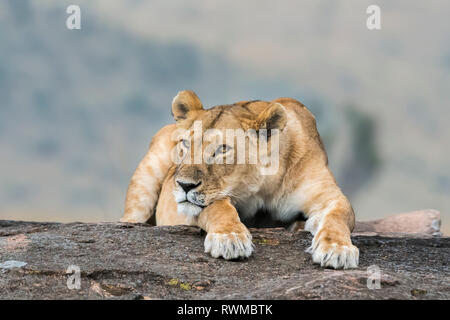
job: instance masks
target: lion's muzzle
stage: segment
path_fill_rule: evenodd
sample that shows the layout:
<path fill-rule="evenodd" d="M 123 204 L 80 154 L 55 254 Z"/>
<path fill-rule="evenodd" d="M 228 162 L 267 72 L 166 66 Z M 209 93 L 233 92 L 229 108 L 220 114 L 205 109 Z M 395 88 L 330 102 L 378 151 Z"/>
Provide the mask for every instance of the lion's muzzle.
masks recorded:
<path fill-rule="evenodd" d="M 177 202 L 177 209 L 180 214 L 184 214 L 190 216 L 195 216 L 199 214 L 205 206 L 205 197 L 197 188 L 201 185 L 202 181 L 193 181 L 185 179 L 176 179 L 176 186 L 174 192 L 175 201 Z"/>

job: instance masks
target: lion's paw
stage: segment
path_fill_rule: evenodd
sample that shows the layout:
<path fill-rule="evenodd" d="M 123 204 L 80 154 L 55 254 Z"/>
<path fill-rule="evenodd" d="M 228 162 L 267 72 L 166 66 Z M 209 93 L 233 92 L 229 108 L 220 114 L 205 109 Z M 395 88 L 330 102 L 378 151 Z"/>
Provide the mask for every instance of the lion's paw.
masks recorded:
<path fill-rule="evenodd" d="M 126 213 L 120 220 L 120 222 L 125 223 L 145 223 L 150 219 L 150 215 L 148 214 L 137 211 L 130 213 Z"/>
<path fill-rule="evenodd" d="M 141 219 L 137 219 L 133 217 L 124 217 L 120 219 L 119 222 L 124 223 L 144 223 L 148 220 Z"/>
<path fill-rule="evenodd" d="M 312 244 L 306 251 L 312 255 L 312 259 L 314 263 L 319 264 L 323 267 L 330 267 L 336 269 L 342 269 L 357 268 L 359 261 L 359 252 L 358 248 L 350 243 L 346 245 L 340 245 L 337 243 L 332 241 L 328 242 L 324 240 L 314 238 Z"/>
<path fill-rule="evenodd" d="M 247 233 L 208 233 L 205 239 L 204 245 L 205 247 L 205 253 L 210 253 L 212 257 L 217 258 L 222 257 L 227 260 L 234 259 L 242 258 L 246 258 L 250 256 L 254 250 L 254 246 L 252 241 L 252 237 L 250 233 L 246 232 Z"/>

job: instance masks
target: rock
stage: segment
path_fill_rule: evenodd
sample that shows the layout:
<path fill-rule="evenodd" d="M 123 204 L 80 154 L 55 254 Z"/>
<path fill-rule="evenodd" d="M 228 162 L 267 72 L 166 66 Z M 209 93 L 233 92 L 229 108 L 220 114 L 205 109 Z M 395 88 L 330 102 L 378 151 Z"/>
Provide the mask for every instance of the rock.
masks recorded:
<path fill-rule="evenodd" d="M 438 236 L 442 235 L 440 231 L 441 221 L 439 212 L 431 209 L 416 211 L 392 215 L 379 220 L 364 222 L 357 222 L 353 234 L 363 234 L 373 232 L 380 234 L 389 234 L 393 236 L 403 234 L 401 233 L 416 234 L 423 236 L 431 235 L 432 236 Z"/>
<path fill-rule="evenodd" d="M 0 274 L 0 298 L 5 299 L 249 299 L 450 299 L 450 289 L 448 260 L 450 256 L 450 238 L 401 234 L 394 237 L 373 233 L 353 236 L 353 240 L 360 250 L 360 267 L 353 270 L 338 270 L 324 269 L 312 264 L 310 255 L 304 252 L 311 242 L 311 235 L 304 231 L 291 233 L 281 228 L 263 229 L 251 229 L 256 249 L 255 253 L 248 260 L 230 261 L 212 258 L 203 252 L 204 237 L 198 228 L 185 226 L 167 227 L 154 227 L 142 224 L 104 223 L 73 223 L 67 224 L 0 221 L 0 261 L 2 265 L 11 261 L 27 262 L 18 268 L 3 268 Z M 67 286 L 79 277 L 80 287 Z M 80 273 L 75 272 L 78 265 Z"/>

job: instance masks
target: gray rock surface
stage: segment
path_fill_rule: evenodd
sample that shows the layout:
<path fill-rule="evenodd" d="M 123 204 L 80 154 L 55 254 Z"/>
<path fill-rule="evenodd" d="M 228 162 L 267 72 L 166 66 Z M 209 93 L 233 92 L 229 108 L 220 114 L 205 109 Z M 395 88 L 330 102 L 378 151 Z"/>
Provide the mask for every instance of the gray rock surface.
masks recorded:
<path fill-rule="evenodd" d="M 0 299 L 240 299 L 450 299 L 449 265 L 450 247 L 450 238 L 416 234 L 391 237 L 373 233 L 353 236 L 353 240 L 360 250 L 360 267 L 354 270 L 338 270 L 324 269 L 312 264 L 310 255 L 304 252 L 311 242 L 311 235 L 303 231 L 291 233 L 280 228 L 270 229 L 251 229 L 257 252 L 247 260 L 231 261 L 212 258 L 203 253 L 203 236 L 198 228 L 185 226 L 167 227 L 155 227 L 141 224 L 101 223 L 97 224 L 75 223 L 65 224 L 0 221 Z M 71 284 L 76 274 L 66 272 L 70 265 L 78 266 L 80 270 L 80 289 L 69 289 L 67 283 Z M 376 289 L 376 272 L 377 267 L 380 271 L 380 289 Z"/>

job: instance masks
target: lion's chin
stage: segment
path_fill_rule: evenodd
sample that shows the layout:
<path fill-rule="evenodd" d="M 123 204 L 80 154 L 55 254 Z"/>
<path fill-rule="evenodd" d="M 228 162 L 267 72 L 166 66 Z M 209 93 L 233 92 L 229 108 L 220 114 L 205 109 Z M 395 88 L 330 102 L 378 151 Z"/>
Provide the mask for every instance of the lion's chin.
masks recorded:
<path fill-rule="evenodd" d="M 188 216 L 195 216 L 199 215 L 203 208 L 190 202 L 186 201 L 178 203 L 177 204 L 177 210 L 179 214 L 182 214 Z"/>

